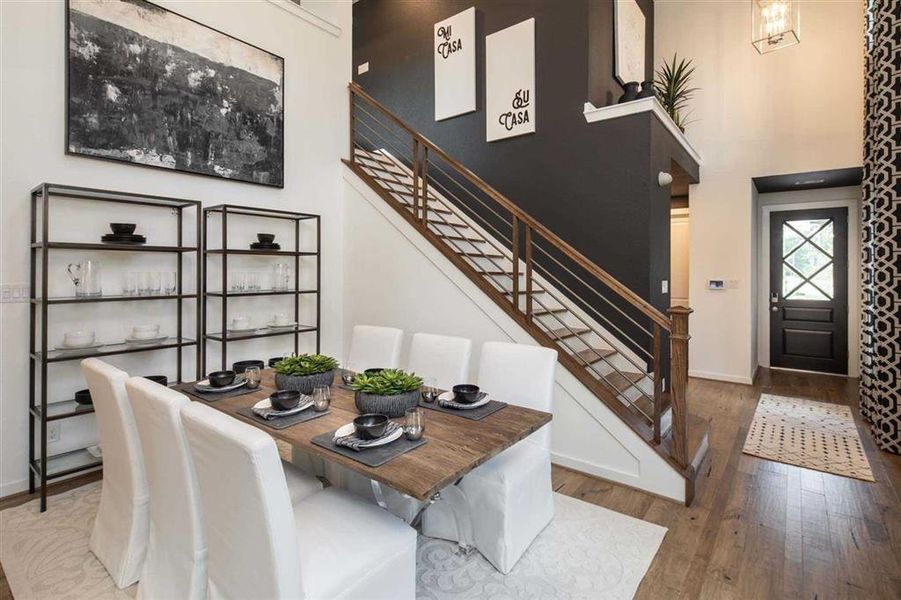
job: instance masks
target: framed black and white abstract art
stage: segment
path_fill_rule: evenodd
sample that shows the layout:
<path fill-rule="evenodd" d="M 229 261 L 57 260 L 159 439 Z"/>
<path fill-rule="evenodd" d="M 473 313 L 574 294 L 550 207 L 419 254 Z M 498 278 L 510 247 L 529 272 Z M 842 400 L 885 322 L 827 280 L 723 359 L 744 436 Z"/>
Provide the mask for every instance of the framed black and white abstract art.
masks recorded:
<path fill-rule="evenodd" d="M 283 58 L 144 0 L 67 0 L 67 98 L 66 149 L 68 153 L 273 186 L 284 187 L 284 62 Z"/>

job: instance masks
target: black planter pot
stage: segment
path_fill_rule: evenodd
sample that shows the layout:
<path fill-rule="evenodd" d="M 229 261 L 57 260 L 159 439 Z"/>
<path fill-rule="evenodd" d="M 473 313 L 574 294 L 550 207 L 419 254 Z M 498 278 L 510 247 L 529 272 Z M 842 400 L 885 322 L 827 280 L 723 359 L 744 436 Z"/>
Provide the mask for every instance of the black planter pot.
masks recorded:
<path fill-rule="evenodd" d="M 655 97 L 656 93 L 653 81 L 649 80 L 642 83 L 641 90 L 638 95 L 638 98 L 642 98 Z"/>
<path fill-rule="evenodd" d="M 639 82 L 627 82 L 624 86 L 625 93 L 619 98 L 618 103 L 622 103 L 631 101 L 637 99 L 639 94 Z"/>
<path fill-rule="evenodd" d="M 313 375 L 303 376 L 287 375 L 276 373 L 275 379 L 278 390 L 290 390 L 297 391 L 303 394 L 308 395 L 312 394 L 314 387 L 319 386 L 332 386 L 336 371 L 332 370 L 327 372 Z"/>
<path fill-rule="evenodd" d="M 407 409 L 417 406 L 420 398 L 420 391 L 418 389 L 407 393 L 389 396 L 385 396 L 360 392 L 355 392 L 355 405 L 358 411 L 364 414 L 374 413 L 387 415 L 389 417 L 402 417 Z"/>

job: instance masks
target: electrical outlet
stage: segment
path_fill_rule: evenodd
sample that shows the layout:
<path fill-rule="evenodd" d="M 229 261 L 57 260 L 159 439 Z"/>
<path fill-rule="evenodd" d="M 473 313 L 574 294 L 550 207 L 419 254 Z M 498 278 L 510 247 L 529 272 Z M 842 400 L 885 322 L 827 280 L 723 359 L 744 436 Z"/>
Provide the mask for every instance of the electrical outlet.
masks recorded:
<path fill-rule="evenodd" d="M 59 441 L 61 432 L 60 425 L 59 423 L 48 423 L 47 426 L 47 438 L 48 443 L 54 443 Z"/>

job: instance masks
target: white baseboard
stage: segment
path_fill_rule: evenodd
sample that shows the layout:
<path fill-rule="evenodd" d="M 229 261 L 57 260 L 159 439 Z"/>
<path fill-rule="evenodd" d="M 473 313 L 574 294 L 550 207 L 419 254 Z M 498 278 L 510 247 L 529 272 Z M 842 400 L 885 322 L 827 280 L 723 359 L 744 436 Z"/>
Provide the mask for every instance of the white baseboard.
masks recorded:
<path fill-rule="evenodd" d="M 679 502 L 685 502 L 684 491 L 685 485 L 678 486 L 676 493 L 672 495 L 648 490 L 646 484 L 642 482 L 641 478 L 619 470 L 613 469 L 555 452 L 551 452 L 552 463 L 609 481 L 647 492 Z"/>
<path fill-rule="evenodd" d="M 22 479 L 20 480 L 12 481 L 0 484 L 0 499 L 28 490 L 28 479 Z"/>
<path fill-rule="evenodd" d="M 747 376 L 739 376 L 728 374 L 694 370 L 689 370 L 689 376 L 704 379 L 714 380 L 748 385 L 752 385 L 753 381 L 751 377 Z"/>

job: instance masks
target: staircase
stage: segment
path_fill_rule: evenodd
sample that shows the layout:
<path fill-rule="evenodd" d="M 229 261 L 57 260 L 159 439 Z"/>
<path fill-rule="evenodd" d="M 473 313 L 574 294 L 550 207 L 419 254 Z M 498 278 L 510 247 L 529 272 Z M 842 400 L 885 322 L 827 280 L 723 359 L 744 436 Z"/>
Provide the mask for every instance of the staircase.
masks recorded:
<path fill-rule="evenodd" d="M 687 413 L 688 308 L 677 307 L 662 313 L 607 273 L 409 126 L 362 90 L 356 83 L 349 84 L 351 109 L 350 159 L 343 162 L 523 328 L 540 344 L 558 350 L 559 362 L 686 479 L 686 504 L 693 499 L 695 480 L 708 449 L 707 423 Z"/>

